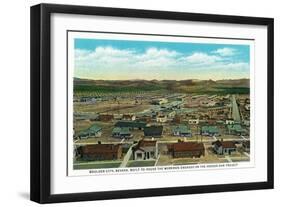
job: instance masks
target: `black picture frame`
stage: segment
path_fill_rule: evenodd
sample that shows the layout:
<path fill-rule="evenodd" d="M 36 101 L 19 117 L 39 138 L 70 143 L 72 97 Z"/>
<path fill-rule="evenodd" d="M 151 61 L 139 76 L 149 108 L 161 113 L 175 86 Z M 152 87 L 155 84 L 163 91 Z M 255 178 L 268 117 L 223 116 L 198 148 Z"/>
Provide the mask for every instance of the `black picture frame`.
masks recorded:
<path fill-rule="evenodd" d="M 30 161 L 31 163 L 30 174 L 30 200 L 40 203 L 47 203 L 62 202 L 95 200 L 129 198 L 153 196 L 160 196 L 186 194 L 204 193 L 230 191 L 252 190 L 259 189 L 272 189 L 274 186 L 274 149 L 273 145 L 274 127 L 274 87 L 274 69 L 273 71 L 274 63 L 274 51 L 273 47 L 274 39 L 274 20 L 270 18 L 203 14 L 161 11 L 96 7 L 67 5 L 45 4 L 40 4 L 31 7 L 31 34 L 30 38 L 31 46 L 31 54 L 30 58 L 31 66 L 31 141 Z M 268 107 L 267 134 L 267 182 L 256 182 L 233 184 L 212 185 L 181 187 L 158 188 L 115 191 L 79 193 L 69 194 L 51 194 L 50 191 L 50 172 L 51 168 L 50 157 L 50 151 L 51 145 L 50 141 L 51 119 L 50 109 L 51 105 L 51 94 L 50 51 L 50 33 L 51 29 L 50 16 L 53 13 L 59 13 L 123 17 L 146 18 L 168 20 L 176 20 L 213 23 L 211 22 L 252 25 L 263 25 L 267 27 L 267 72 L 268 76 L 267 85 L 267 91 L 268 95 L 267 100 Z"/>

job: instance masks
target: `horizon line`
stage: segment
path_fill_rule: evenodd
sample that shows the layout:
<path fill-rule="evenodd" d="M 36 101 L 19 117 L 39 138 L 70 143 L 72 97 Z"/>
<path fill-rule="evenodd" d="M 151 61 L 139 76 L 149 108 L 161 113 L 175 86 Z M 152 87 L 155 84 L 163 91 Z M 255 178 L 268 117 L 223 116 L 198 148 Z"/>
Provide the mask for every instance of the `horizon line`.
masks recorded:
<path fill-rule="evenodd" d="M 85 78 L 77 77 L 73 77 L 73 79 L 80 79 L 89 80 L 106 81 L 137 81 L 135 80 L 143 81 L 141 80 L 146 81 L 181 81 L 192 80 L 205 81 L 209 80 L 208 81 L 212 80 L 210 81 L 215 81 L 232 80 L 241 80 L 243 79 L 250 80 L 250 78 L 237 78 L 221 79 L 204 79 L 193 78 L 189 79 L 179 79 L 181 80 L 173 79 L 99 79 Z"/>

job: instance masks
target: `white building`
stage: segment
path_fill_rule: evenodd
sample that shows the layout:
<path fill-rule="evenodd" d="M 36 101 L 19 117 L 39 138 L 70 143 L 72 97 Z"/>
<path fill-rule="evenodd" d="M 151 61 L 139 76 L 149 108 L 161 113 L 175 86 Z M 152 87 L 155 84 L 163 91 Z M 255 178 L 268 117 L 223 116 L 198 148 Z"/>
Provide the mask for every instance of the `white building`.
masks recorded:
<path fill-rule="evenodd" d="M 167 121 L 167 116 L 165 115 L 159 115 L 156 117 L 156 121 L 162 123 L 168 122 Z"/>
<path fill-rule="evenodd" d="M 199 124 L 199 119 L 189 119 L 188 122 L 190 125 L 195 125 Z"/>
<path fill-rule="evenodd" d="M 233 125 L 235 123 L 233 119 L 228 119 L 225 121 L 226 125 Z"/>
<path fill-rule="evenodd" d="M 140 140 L 136 146 L 134 147 L 133 148 L 133 154 L 134 160 L 143 160 L 156 159 L 158 155 L 158 149 L 157 142 L 153 140 Z"/>

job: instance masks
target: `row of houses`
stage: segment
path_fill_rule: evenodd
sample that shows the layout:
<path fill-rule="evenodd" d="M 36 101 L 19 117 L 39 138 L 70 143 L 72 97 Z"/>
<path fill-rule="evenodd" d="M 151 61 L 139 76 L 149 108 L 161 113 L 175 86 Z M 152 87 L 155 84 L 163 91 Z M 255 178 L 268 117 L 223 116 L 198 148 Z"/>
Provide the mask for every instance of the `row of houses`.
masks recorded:
<path fill-rule="evenodd" d="M 154 125 L 150 126 L 144 126 L 143 128 L 139 128 L 139 129 L 143 129 L 144 135 L 146 137 L 151 137 L 158 138 L 162 136 L 163 132 L 163 126 L 161 125 Z M 128 138 L 132 137 L 131 130 L 136 129 L 133 127 L 128 127 L 128 125 L 120 125 L 122 126 L 121 128 L 119 123 L 118 126 L 120 127 L 116 127 L 113 129 L 112 136 L 118 138 Z M 192 135 L 192 133 L 190 127 L 186 125 L 180 125 L 172 127 L 172 135 L 176 136 L 185 137 L 191 137 Z"/>
<path fill-rule="evenodd" d="M 114 126 L 112 133 L 112 137 L 119 138 L 133 138 L 132 131 L 135 130 L 143 130 L 144 136 L 147 137 L 161 137 L 163 133 L 163 125 L 149 125 L 145 122 L 139 121 L 118 121 Z M 102 128 L 95 124 L 87 129 L 80 132 L 76 135 L 78 138 L 83 139 L 91 137 L 100 137 L 102 134 Z M 177 124 L 179 125 L 172 126 L 171 130 L 173 136 L 187 137 L 191 137 L 192 133 L 191 129 L 189 125 L 181 124 Z M 227 134 L 240 136 L 243 135 L 243 136 L 248 134 L 248 131 L 239 124 L 230 124 L 226 126 L 226 130 Z M 200 127 L 200 134 L 203 136 L 220 136 L 220 131 L 217 125 L 206 125 Z"/>
<path fill-rule="evenodd" d="M 143 113 L 135 115 L 136 114 L 102 114 L 96 115 L 96 116 L 95 120 L 102 121 L 106 122 L 114 120 L 119 121 L 134 121 L 139 120 L 137 121 L 152 122 L 165 123 L 169 122 L 180 123 L 184 120 L 188 122 L 188 124 L 193 125 L 197 125 L 205 123 L 212 124 L 222 124 L 229 125 L 238 124 L 242 124 L 246 126 L 250 124 L 246 123 L 242 122 L 243 123 L 236 122 L 232 119 L 225 119 L 225 115 L 222 115 L 221 120 L 216 114 L 216 118 L 211 118 L 210 116 L 206 115 L 201 115 L 200 118 L 187 118 L 183 115 L 180 113 L 177 114 L 176 110 L 166 109 L 162 109 L 158 112 L 150 111 Z"/>
<path fill-rule="evenodd" d="M 80 120 L 86 119 L 90 119 L 92 121 L 96 121 L 94 120 L 105 122 L 110 122 L 114 120 L 117 121 L 138 121 L 148 123 L 168 123 L 166 122 L 179 124 L 184 121 L 191 125 L 200 125 L 204 124 L 213 125 L 228 125 L 239 124 L 245 126 L 249 126 L 249 121 L 236 122 L 232 119 L 230 117 L 226 117 L 225 112 L 222 112 L 226 109 L 219 108 L 215 108 L 211 110 L 213 111 L 208 110 L 208 112 L 200 112 L 200 115 L 196 115 L 189 114 L 183 110 L 176 110 L 169 108 L 164 107 L 168 104 L 165 104 L 163 109 L 162 106 L 154 109 L 150 111 L 142 112 L 135 114 L 110 114 L 104 113 L 92 115 L 75 115 L 75 119 Z M 221 115 L 218 115 L 222 109 Z"/>
<path fill-rule="evenodd" d="M 81 159 L 86 160 L 118 160 L 122 159 L 122 144 L 100 144 L 96 144 L 81 146 L 77 148 L 78 153 Z M 204 144 L 200 142 L 187 142 L 179 141 L 176 143 L 167 143 L 167 152 L 174 158 L 199 158 L 205 155 L 206 150 Z M 156 140 L 150 140 L 140 139 L 136 145 L 132 147 L 132 160 L 142 160 L 157 159 L 159 153 L 158 144 Z M 218 140 L 212 143 L 212 147 L 214 152 L 219 155 L 229 155 L 237 151 L 237 147 L 235 142 L 229 141 Z M 244 141 L 242 144 L 243 149 L 247 152 L 251 151 L 250 150 L 250 141 Z"/>
<path fill-rule="evenodd" d="M 144 136 L 147 137 L 152 137 L 157 138 L 162 137 L 163 131 L 163 126 L 161 125 L 153 125 L 149 126 L 142 122 L 117 122 L 114 127 L 112 131 L 112 137 L 119 138 L 131 138 L 133 137 L 132 132 L 132 130 L 143 130 Z M 92 125 L 91 127 L 83 131 L 79 132 L 76 136 L 81 139 L 86 139 L 90 137 L 100 137 L 102 134 L 102 128 L 96 125 Z M 192 135 L 190 127 L 186 125 L 180 125 L 172 127 L 172 135 L 176 136 L 185 137 L 191 137 Z"/>

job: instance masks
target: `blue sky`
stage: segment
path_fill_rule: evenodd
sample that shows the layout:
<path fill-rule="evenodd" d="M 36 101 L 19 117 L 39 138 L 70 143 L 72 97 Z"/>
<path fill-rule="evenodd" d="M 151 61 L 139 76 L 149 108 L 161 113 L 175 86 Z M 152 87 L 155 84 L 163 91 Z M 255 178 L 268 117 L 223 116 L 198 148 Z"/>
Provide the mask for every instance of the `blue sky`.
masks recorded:
<path fill-rule="evenodd" d="M 228 79 L 249 78 L 250 49 L 249 45 L 219 44 L 199 43 L 177 42 L 134 41 L 124 40 L 85 39 L 74 39 L 75 53 L 75 67 L 74 76 L 82 78 L 95 79 L 115 80 L 124 79 L 144 79 L 148 80 L 157 79 L 172 79 L 176 80 L 193 79 L 211 79 L 215 80 L 222 79 Z"/>

